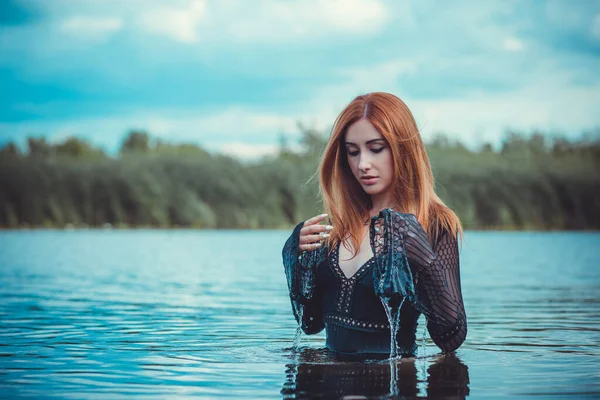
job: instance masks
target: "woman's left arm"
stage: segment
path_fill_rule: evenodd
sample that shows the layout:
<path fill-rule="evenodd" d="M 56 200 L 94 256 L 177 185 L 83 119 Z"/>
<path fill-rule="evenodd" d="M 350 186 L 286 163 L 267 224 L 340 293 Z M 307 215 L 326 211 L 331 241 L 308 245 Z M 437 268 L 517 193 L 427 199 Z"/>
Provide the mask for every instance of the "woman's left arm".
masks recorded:
<path fill-rule="evenodd" d="M 407 260 L 416 296 L 412 299 L 417 309 L 425 314 L 427 318 L 430 335 L 435 344 L 444 352 L 453 352 L 464 342 L 467 332 L 467 321 L 461 292 L 458 241 L 444 230 L 435 244 L 435 249 L 431 247 L 427 235 L 414 215 L 400 213 L 387 208 L 372 219 L 371 226 L 373 253 L 399 265 L 388 262 L 387 268 L 396 269 L 406 269 L 401 260 Z M 387 253 L 396 255 L 391 258 Z"/>

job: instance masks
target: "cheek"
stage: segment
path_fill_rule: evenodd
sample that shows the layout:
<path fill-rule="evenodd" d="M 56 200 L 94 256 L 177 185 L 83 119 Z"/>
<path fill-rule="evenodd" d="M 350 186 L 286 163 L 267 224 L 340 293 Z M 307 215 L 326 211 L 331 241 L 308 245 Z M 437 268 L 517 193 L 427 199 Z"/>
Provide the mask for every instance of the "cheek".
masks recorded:
<path fill-rule="evenodd" d="M 383 165 L 386 172 L 389 177 L 392 177 L 394 173 L 393 171 L 394 169 L 392 156 L 390 152 L 386 152 L 385 157 L 383 161 Z"/>
<path fill-rule="evenodd" d="M 352 174 L 356 177 L 357 177 L 358 171 L 358 163 L 355 158 L 348 157 L 348 164 L 350 167 Z"/>

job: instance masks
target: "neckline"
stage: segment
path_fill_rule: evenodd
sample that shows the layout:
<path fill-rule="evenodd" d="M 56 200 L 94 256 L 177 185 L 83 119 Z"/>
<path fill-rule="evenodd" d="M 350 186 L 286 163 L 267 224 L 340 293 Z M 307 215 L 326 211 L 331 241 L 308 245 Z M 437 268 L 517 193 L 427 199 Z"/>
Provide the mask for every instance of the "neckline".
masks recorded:
<path fill-rule="evenodd" d="M 337 246 L 335 253 L 335 259 L 333 263 L 333 266 L 336 273 L 343 281 L 353 281 L 362 275 L 362 274 L 370 265 L 375 258 L 374 255 L 366 261 L 358 268 L 354 274 L 348 277 L 341 268 L 339 261 L 339 257 L 341 242 Z"/>

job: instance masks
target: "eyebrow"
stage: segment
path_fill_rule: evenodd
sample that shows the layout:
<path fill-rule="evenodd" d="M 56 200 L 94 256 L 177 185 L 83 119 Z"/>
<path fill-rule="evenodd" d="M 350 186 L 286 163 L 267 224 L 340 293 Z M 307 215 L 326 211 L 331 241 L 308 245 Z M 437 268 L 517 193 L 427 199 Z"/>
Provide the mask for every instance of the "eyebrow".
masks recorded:
<path fill-rule="evenodd" d="M 375 139 L 372 139 L 367 141 L 366 144 L 370 144 L 378 141 L 382 141 L 385 142 L 385 139 L 383 138 L 379 138 Z M 356 146 L 356 144 L 352 142 L 349 142 L 345 141 L 345 145 L 352 145 Z"/>

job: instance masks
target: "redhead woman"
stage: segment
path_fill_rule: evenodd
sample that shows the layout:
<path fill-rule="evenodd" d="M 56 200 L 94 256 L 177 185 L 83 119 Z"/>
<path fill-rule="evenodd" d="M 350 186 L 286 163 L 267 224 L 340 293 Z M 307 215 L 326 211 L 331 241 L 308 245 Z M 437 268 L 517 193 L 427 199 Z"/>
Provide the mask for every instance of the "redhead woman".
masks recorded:
<path fill-rule="evenodd" d="M 319 168 L 320 185 L 325 213 L 298 224 L 284 246 L 283 261 L 295 318 L 306 335 L 326 330 L 326 348 L 340 355 L 359 355 L 367 357 L 414 356 L 417 348 L 416 339 L 417 320 L 422 313 L 427 318 L 427 328 L 434 343 L 444 352 L 452 352 L 462 345 L 467 333 L 467 322 L 462 298 L 459 267 L 458 238 L 463 235 L 459 219 L 434 192 L 434 180 L 426 151 L 413 116 L 405 103 L 396 96 L 386 93 L 371 93 L 356 98 L 343 110 L 336 120 Z M 329 225 L 321 224 L 329 217 Z"/>

